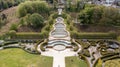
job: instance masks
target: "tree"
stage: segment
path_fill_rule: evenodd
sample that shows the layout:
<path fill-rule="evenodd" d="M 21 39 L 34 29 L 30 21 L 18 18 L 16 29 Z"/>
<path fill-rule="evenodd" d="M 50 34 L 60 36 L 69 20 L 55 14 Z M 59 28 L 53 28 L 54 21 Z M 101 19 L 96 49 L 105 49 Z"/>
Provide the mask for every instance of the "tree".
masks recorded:
<path fill-rule="evenodd" d="M 35 13 L 31 15 L 29 21 L 31 26 L 33 26 L 35 28 L 41 27 L 41 29 L 44 25 L 44 21 L 42 16 L 37 13 Z"/>
<path fill-rule="evenodd" d="M 25 10 L 24 4 L 22 4 L 18 6 L 18 10 L 17 10 L 19 17 L 22 17 L 26 15 L 27 13 L 26 8 Z"/>
<path fill-rule="evenodd" d="M 4 9 L 8 8 L 8 6 L 7 2 L 3 2 L 3 7 Z"/>
<path fill-rule="evenodd" d="M 18 9 L 17 13 L 18 12 L 19 17 L 23 17 L 27 15 L 28 14 L 38 13 L 42 15 L 44 17 L 45 17 L 49 16 L 50 10 L 50 6 L 48 6 L 48 4 L 46 2 L 42 1 L 27 1 L 19 5 Z"/>

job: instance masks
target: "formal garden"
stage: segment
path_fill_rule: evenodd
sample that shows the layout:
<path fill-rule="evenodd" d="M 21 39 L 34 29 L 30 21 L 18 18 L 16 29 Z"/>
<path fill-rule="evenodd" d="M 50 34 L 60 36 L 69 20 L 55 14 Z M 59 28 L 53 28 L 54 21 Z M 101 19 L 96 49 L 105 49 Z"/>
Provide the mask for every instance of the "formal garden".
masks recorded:
<path fill-rule="evenodd" d="M 49 0 L 10 0 L 12 1 L 6 0 L 0 0 L 0 61 L 0 67 L 52 67 L 119 67 L 120 65 L 120 18 L 120 9 L 92 4 L 87 3 L 88 0 L 82 1 L 84 0 L 76 0 L 72 1 L 70 0 L 65 1 Z M 58 54 L 58 59 L 53 59 L 56 58 L 57 53 Z M 68 55 L 64 54 L 64 52 L 68 52 Z M 65 64 L 63 61 L 63 65 L 61 60 L 65 60 Z M 64 56 L 62 57 L 59 58 L 59 56 Z M 59 62 L 60 63 L 55 63 L 55 62 Z M 68 57 L 69 55 L 70 53 L 70 57 Z M 55 66 L 55 64 L 59 64 L 57 65 Z"/>

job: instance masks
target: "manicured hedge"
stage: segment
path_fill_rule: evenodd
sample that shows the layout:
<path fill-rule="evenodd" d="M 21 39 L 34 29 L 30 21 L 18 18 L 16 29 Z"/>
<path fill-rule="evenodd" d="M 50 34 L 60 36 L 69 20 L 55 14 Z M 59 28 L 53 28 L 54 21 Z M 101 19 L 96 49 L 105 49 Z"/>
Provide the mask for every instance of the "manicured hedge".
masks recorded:
<path fill-rule="evenodd" d="M 74 47 L 73 51 L 74 49 L 74 51 L 78 51 L 79 49 L 78 45 L 74 42 L 72 41 L 71 45 L 75 46 Z"/>
<path fill-rule="evenodd" d="M 46 40 L 40 44 L 40 49 L 43 51 L 45 51 L 45 48 L 44 48 L 48 43 L 48 41 Z"/>
<path fill-rule="evenodd" d="M 44 39 L 40 39 L 42 40 L 39 40 L 35 46 L 35 49 L 38 51 L 37 49 L 38 45 L 44 41 Z"/>
<path fill-rule="evenodd" d="M 16 33 L 15 35 L 11 36 L 11 39 L 42 39 L 48 37 L 48 33 L 49 32 L 45 31 L 41 33 L 30 32 L 32 33 L 28 32 L 22 33 Z"/>
<path fill-rule="evenodd" d="M 16 41 L 7 41 L 2 44 L 0 46 L 6 46 L 11 44 L 15 44 L 19 42 Z"/>
<path fill-rule="evenodd" d="M 4 43 L 4 45 L 6 45 L 18 43 L 17 41 L 11 41 L 9 42 L 10 41 Z"/>
<path fill-rule="evenodd" d="M 90 45 L 88 43 L 84 42 L 80 41 L 82 40 L 76 39 L 74 40 L 82 46 L 82 49 L 86 49 L 89 48 Z"/>
<path fill-rule="evenodd" d="M 84 33 L 72 32 L 71 36 L 72 38 L 81 39 L 116 39 L 117 37 L 118 36 L 114 33 Z"/>

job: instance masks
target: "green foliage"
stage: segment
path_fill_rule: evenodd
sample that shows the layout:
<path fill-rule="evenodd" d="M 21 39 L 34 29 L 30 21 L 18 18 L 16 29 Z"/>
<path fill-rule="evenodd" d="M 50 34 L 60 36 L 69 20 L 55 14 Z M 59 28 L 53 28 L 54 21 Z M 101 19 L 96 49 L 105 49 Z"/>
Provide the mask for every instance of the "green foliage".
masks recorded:
<path fill-rule="evenodd" d="M 4 42 L 2 46 L 4 46 L 12 44 L 17 44 L 19 42 L 15 41 L 8 41 Z"/>
<path fill-rule="evenodd" d="M 27 1 L 23 3 L 21 3 L 18 7 L 18 12 L 17 10 L 19 17 L 23 17 L 27 15 L 28 14 L 38 13 L 42 15 L 43 17 L 44 15 L 44 18 L 48 17 L 50 12 L 50 6 L 48 6 L 48 4 L 44 1 Z"/>
<path fill-rule="evenodd" d="M 33 13 L 35 14 L 27 14 L 25 17 L 21 18 L 20 23 L 20 25 L 25 25 L 30 26 L 34 28 L 42 28 L 44 25 L 44 21 L 43 17 L 39 14 L 37 13 Z"/>
<path fill-rule="evenodd" d="M 72 37 L 78 39 L 116 39 L 117 37 L 118 36 L 114 33 L 84 33 L 72 32 L 71 38 Z"/>
<path fill-rule="evenodd" d="M 35 13 L 31 15 L 29 21 L 31 26 L 33 26 L 35 28 L 41 27 L 41 29 L 44 25 L 44 21 L 42 16 L 36 13 Z"/>
<path fill-rule="evenodd" d="M 66 11 L 73 12 L 78 12 L 83 9 L 85 5 L 84 1 L 80 0 L 76 0 L 75 2 L 72 2 L 72 0 L 67 0 L 67 4 L 65 6 Z"/>
<path fill-rule="evenodd" d="M 17 6 L 18 4 L 25 1 L 26 0 L 0 0 L 0 10 L 3 10 L 9 8 L 13 6 Z"/>
<path fill-rule="evenodd" d="M 117 39 L 120 43 L 120 36 L 118 36 Z"/>
<path fill-rule="evenodd" d="M 45 31 L 46 32 L 38 33 L 31 33 L 33 32 L 29 33 L 31 32 L 27 33 L 22 32 L 24 33 L 17 33 L 12 37 L 10 38 L 15 39 L 43 39 L 47 37 L 48 37 L 48 33 Z"/>
<path fill-rule="evenodd" d="M 7 34 L 9 35 L 7 36 L 13 37 L 15 37 L 13 36 L 17 33 L 16 32 L 15 30 L 10 30 Z"/>
<path fill-rule="evenodd" d="M 12 24 L 10 28 L 10 30 L 14 30 L 17 31 L 18 25 L 19 24 Z"/>
<path fill-rule="evenodd" d="M 90 53 L 88 49 L 83 49 L 81 53 L 82 54 L 85 56 L 90 57 Z"/>
<path fill-rule="evenodd" d="M 81 41 L 80 39 L 78 39 L 74 40 L 82 46 L 82 49 L 85 49 L 89 48 L 90 44 L 89 44 L 86 42 Z"/>
<path fill-rule="evenodd" d="M 120 19 L 118 18 L 120 18 L 120 14 L 118 9 L 117 8 L 109 7 L 110 8 L 102 6 L 96 6 L 92 5 L 88 7 L 87 5 L 84 10 L 83 10 L 79 13 L 79 17 L 78 17 L 81 23 L 84 24 L 95 24 L 108 25 L 112 25 L 119 26 L 120 25 L 119 21 L 120 23 Z"/>
<path fill-rule="evenodd" d="M 51 26 L 52 26 L 54 22 L 53 18 L 53 14 L 51 14 L 49 18 L 48 22 L 46 22 L 44 27 L 42 29 L 40 33 L 36 33 L 28 32 L 30 33 L 25 32 L 19 33 L 15 33 L 13 37 L 11 35 L 11 39 L 41 39 L 48 38 L 49 34 L 49 33 L 52 28 Z M 29 14 L 27 15 L 25 17 L 21 18 L 21 22 L 20 20 L 21 25 L 27 25 L 32 24 L 28 21 L 30 20 L 32 20 L 28 18 L 32 15 Z M 39 20 L 40 18 L 39 17 L 35 17 Z M 34 16 L 33 18 L 35 18 Z M 36 16 L 36 13 L 35 14 Z M 38 14 L 37 13 L 37 15 L 38 15 Z M 41 21 L 42 20 L 40 20 L 40 21 Z"/>

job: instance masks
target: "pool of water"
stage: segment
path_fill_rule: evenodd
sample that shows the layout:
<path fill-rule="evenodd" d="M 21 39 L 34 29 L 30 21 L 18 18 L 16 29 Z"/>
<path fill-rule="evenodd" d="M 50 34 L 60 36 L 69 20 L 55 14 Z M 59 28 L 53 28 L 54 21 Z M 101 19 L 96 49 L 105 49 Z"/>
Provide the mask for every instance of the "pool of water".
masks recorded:
<path fill-rule="evenodd" d="M 66 49 L 66 47 L 64 45 L 60 44 L 56 45 L 52 48 L 58 51 L 61 51 Z"/>

